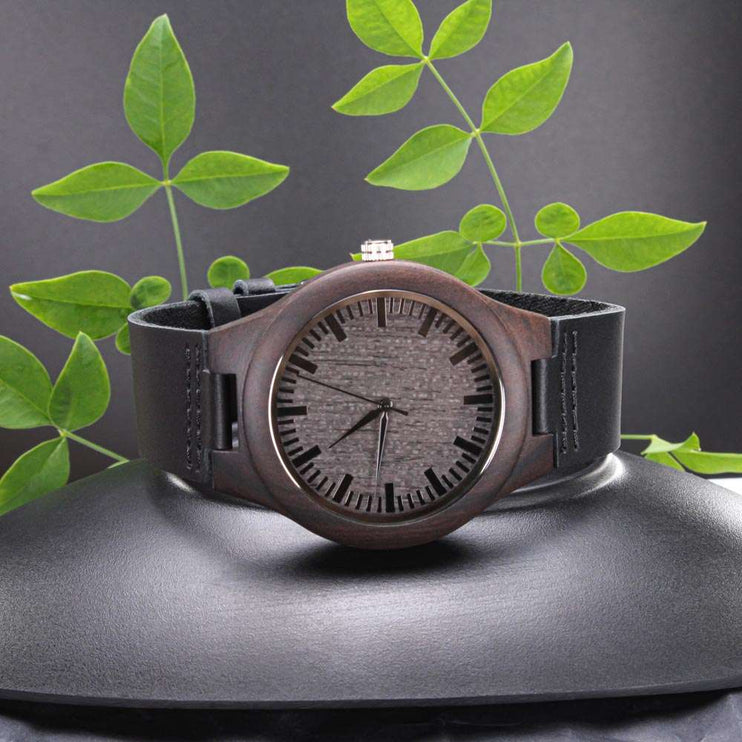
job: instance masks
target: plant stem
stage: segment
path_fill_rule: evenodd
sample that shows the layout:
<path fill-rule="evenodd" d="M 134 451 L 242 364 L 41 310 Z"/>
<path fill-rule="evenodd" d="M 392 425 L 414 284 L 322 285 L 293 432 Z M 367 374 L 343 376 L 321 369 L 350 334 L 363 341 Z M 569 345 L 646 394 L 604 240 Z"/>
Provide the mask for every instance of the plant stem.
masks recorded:
<path fill-rule="evenodd" d="M 60 430 L 60 435 L 68 438 L 82 445 L 121 463 L 129 461 L 126 458 L 106 448 L 73 433 L 65 430 Z"/>
<path fill-rule="evenodd" d="M 505 212 L 514 240 L 513 247 L 515 252 L 516 268 L 516 290 L 522 291 L 522 267 L 520 249 L 522 243 L 520 239 L 515 218 L 501 180 L 499 176 L 479 130 L 461 103 L 430 60 L 424 56 L 423 61 L 439 83 L 459 112 L 469 127 L 478 145 L 489 171 Z"/>
<path fill-rule="evenodd" d="M 519 243 L 521 247 L 529 246 L 548 245 L 556 241 L 552 238 L 547 238 L 543 239 L 539 239 L 526 241 L 522 241 Z M 517 245 L 513 242 L 495 240 L 484 241 L 484 244 L 513 248 Z"/>
<path fill-rule="evenodd" d="M 653 435 L 633 434 L 621 434 L 620 438 L 623 440 L 649 441 L 654 437 Z"/>
<path fill-rule="evenodd" d="M 521 252 L 522 248 L 520 244 L 518 244 L 514 247 L 515 259 L 516 283 L 516 291 L 522 291 L 522 257 Z"/>
<path fill-rule="evenodd" d="M 164 179 L 163 183 L 167 198 L 172 225 L 175 241 L 179 267 L 181 287 L 183 300 L 187 300 L 189 294 L 184 252 L 182 242 L 178 218 L 170 180 L 168 167 L 167 163 L 163 163 L 163 169 Z"/>
<path fill-rule="evenodd" d="M 519 244 L 522 246 L 530 246 L 551 244 L 555 242 L 554 238 L 542 238 L 544 239 L 539 239 L 523 241 Z"/>

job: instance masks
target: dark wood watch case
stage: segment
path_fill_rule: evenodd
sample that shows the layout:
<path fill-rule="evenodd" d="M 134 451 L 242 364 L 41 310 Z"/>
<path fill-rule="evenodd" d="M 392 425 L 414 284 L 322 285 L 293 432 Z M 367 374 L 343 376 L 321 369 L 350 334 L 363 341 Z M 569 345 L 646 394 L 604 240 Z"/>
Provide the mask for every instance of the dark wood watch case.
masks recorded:
<path fill-rule="evenodd" d="M 547 473 L 553 469 L 553 436 L 533 434 L 531 362 L 552 355 L 551 327 L 547 317 L 493 301 L 448 274 L 405 261 L 347 264 L 328 271 L 260 312 L 210 331 L 207 350 L 208 366 L 211 373 L 235 375 L 236 382 L 237 433 L 232 451 L 213 451 L 213 485 L 215 489 L 243 498 L 248 491 L 251 499 L 278 511 L 320 535 L 340 543 L 363 548 L 382 549 L 407 547 L 432 541 L 460 527 L 495 501 L 518 487 Z M 422 294 L 456 311 L 476 329 L 493 354 L 500 376 L 506 406 L 501 435 L 493 460 L 466 493 L 446 506 L 416 519 L 390 524 L 355 521 L 309 497 L 288 474 L 274 442 L 270 422 L 271 389 L 276 372 L 287 348 L 308 321 L 333 304 L 349 296 L 378 289 L 407 291 Z"/>

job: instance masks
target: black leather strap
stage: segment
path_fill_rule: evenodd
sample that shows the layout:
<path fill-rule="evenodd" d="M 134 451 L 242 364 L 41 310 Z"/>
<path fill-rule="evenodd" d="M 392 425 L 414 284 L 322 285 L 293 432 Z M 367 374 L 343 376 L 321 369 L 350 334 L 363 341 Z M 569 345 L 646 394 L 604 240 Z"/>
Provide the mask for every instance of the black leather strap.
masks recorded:
<path fill-rule="evenodd" d="M 624 307 L 595 301 L 546 295 L 483 290 L 484 295 L 509 305 L 548 316 L 551 322 L 553 358 L 533 362 L 534 432 L 555 434 L 555 467 L 561 469 L 577 469 L 618 449 L 620 440 Z"/>
<path fill-rule="evenodd" d="M 140 452 L 162 469 L 194 481 L 210 483 L 210 450 L 220 445 L 214 423 L 219 406 L 224 404 L 224 391 L 209 379 L 206 336 L 210 328 L 259 311 L 293 290 L 295 286 L 275 287 L 262 278 L 239 282 L 236 294 L 224 289 L 195 292 L 189 301 L 140 310 L 129 317 Z M 481 291 L 486 297 L 550 317 L 554 352 L 551 358 L 533 362 L 533 387 L 534 433 L 553 433 L 555 468 L 577 469 L 616 450 L 620 444 L 621 379 L 624 308 L 589 300 L 488 290 Z"/>

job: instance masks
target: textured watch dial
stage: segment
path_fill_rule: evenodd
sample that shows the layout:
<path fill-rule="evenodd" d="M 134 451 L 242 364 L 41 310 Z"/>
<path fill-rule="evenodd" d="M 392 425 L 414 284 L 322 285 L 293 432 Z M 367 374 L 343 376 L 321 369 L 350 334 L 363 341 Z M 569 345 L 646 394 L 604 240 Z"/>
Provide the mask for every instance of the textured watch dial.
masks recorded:
<path fill-rule="evenodd" d="M 471 486 L 493 453 L 499 431 L 502 411 L 501 387 L 492 356 L 474 329 L 456 313 L 423 295 L 397 291 L 379 291 L 354 296 L 329 308 L 305 327 L 287 351 L 277 371 L 273 389 L 272 412 L 273 435 L 283 461 L 292 478 L 311 496 L 351 517 L 378 522 L 419 517 L 456 499 Z"/>

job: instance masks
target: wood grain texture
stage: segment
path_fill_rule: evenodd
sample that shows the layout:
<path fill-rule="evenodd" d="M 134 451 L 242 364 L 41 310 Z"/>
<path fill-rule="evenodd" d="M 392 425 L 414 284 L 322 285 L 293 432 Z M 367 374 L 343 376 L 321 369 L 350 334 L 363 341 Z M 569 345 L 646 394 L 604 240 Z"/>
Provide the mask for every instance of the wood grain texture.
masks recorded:
<path fill-rule="evenodd" d="M 353 518 L 387 521 L 416 517 L 445 505 L 468 489 L 489 459 L 499 431 L 502 407 L 499 378 L 490 351 L 470 324 L 422 295 L 405 292 L 369 292 L 341 301 L 310 322 L 286 351 L 274 385 L 272 411 L 273 434 L 287 469 L 308 494 Z M 373 400 L 389 399 L 394 406 L 386 413 L 385 438 L 378 479 L 376 470 L 382 409 Z M 370 413 L 378 417 L 352 434 L 339 438 Z M 309 461 L 305 457 L 318 450 Z"/>

